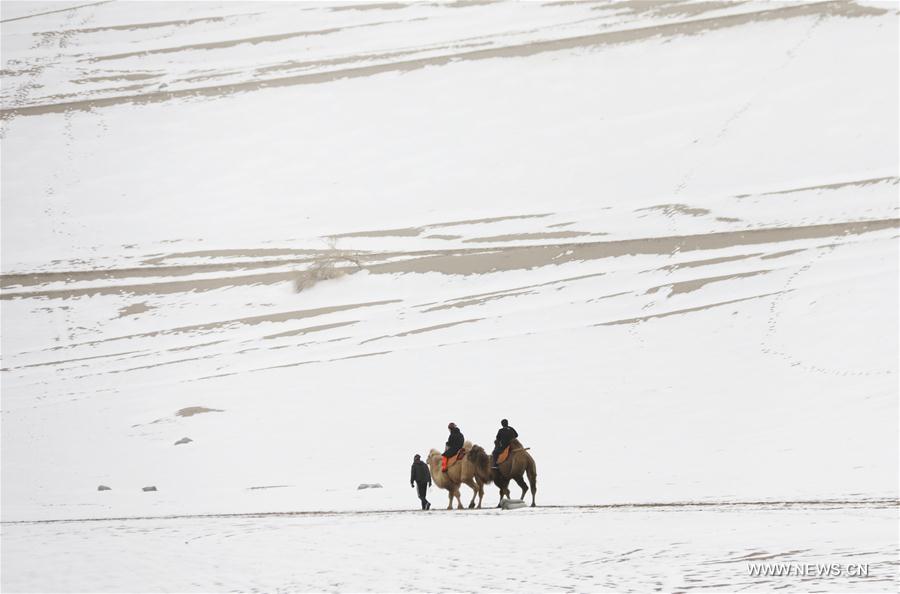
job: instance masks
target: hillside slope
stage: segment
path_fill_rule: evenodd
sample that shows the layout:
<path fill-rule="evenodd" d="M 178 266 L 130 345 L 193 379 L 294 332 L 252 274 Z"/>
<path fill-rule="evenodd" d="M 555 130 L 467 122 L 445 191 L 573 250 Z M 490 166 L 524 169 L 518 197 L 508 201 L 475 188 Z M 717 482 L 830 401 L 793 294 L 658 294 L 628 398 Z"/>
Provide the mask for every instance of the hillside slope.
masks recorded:
<path fill-rule="evenodd" d="M 590 2 L 408 4 L 104 3 L 41 12 L 4 1 L 2 116 L 2 516 L 12 520 L 297 510 L 398 509 L 416 503 L 405 481 L 412 455 L 443 446 L 448 421 L 456 421 L 468 438 L 489 448 L 500 418 L 509 417 L 539 464 L 539 504 L 897 498 L 898 414 L 898 22 L 895 5 L 874 3 Z M 384 489 L 357 491 L 358 483 L 377 483 Z"/>

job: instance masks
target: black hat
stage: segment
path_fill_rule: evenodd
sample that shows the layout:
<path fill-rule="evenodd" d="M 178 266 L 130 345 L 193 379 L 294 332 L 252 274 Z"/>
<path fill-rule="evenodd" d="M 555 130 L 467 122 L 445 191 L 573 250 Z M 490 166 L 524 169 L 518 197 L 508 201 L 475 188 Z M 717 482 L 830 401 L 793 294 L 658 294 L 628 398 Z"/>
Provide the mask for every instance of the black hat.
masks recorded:
<path fill-rule="evenodd" d="M 422 457 L 418 454 L 417 453 L 414 457 L 414 460 L 418 460 Z"/>
<path fill-rule="evenodd" d="M 453 430 L 452 429 L 456 428 L 456 424 L 452 422 L 450 422 L 448 426 L 448 430 L 449 429 Z"/>
<path fill-rule="evenodd" d="M 501 425 L 505 427 L 508 425 L 508 420 L 506 419 L 502 419 L 501 421 Z"/>

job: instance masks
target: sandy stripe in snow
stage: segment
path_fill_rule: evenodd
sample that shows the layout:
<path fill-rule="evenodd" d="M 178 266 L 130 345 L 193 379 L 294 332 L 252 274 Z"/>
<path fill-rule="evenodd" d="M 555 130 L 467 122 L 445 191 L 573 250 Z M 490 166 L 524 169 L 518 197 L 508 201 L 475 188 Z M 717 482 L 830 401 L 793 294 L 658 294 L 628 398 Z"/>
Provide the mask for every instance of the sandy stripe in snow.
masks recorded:
<path fill-rule="evenodd" d="M 367 261 L 399 257 L 403 259 L 364 266 L 370 273 L 417 273 L 434 272 L 463 275 L 525 269 L 570 262 L 640 254 L 669 254 L 688 251 L 721 249 L 730 247 L 861 234 L 900 226 L 900 219 L 882 219 L 876 220 L 793 227 L 754 229 L 679 236 L 527 246 L 508 246 L 486 249 L 462 249 L 360 254 L 360 258 Z M 205 291 L 227 287 L 290 282 L 296 278 L 296 270 L 236 276 L 153 283 L 30 291 L 2 291 L 0 299 L 43 298 L 67 299 L 81 296 L 118 294 L 126 292 L 136 295 L 165 294 L 194 291 Z M 47 279 L 62 280 L 68 272 L 25 275 L 8 275 L 5 280 L 10 286 Z M 84 272 L 84 277 L 115 275 L 114 271 Z M 338 268 L 339 272 L 350 273 L 359 269 L 355 267 Z M 189 273 L 191 266 L 177 267 L 180 273 Z M 266 261 L 261 263 L 262 267 L 285 264 Z M 206 271 L 201 267 L 194 272 Z"/>
<path fill-rule="evenodd" d="M 459 61 L 525 57 L 547 52 L 642 41 L 661 36 L 696 35 L 709 31 L 763 21 L 813 16 L 861 17 L 887 14 L 885 9 L 862 6 L 843 1 L 804 4 L 730 15 L 557 39 L 532 42 L 526 44 L 476 50 L 432 57 L 398 61 L 262 80 L 256 80 L 206 87 L 25 106 L 0 110 L 0 119 L 51 113 L 61 113 L 72 110 L 88 110 L 129 103 L 154 103 L 192 97 L 213 97 L 261 89 L 308 84 L 321 84 L 349 78 L 367 77 L 387 72 L 407 72 L 431 66 L 443 66 Z"/>

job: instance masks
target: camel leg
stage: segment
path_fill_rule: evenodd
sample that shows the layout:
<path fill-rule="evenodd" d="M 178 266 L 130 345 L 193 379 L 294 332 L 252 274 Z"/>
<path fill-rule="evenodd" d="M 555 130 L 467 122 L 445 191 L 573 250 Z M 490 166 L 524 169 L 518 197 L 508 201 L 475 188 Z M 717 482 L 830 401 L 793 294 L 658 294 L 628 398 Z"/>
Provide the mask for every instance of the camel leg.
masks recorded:
<path fill-rule="evenodd" d="M 461 489 L 457 486 L 455 493 L 455 494 L 457 501 L 457 509 L 463 509 L 463 505 L 461 501 Z"/>
<path fill-rule="evenodd" d="M 504 497 L 504 494 L 508 499 L 509 497 L 509 491 L 507 487 L 506 486 L 502 486 L 498 484 L 498 487 L 500 491 L 500 499 L 497 506 L 495 507 L 499 508 L 502 506 L 502 502 Z"/>
<path fill-rule="evenodd" d="M 532 465 L 526 468 L 529 483 L 530 483 L 532 497 L 532 501 L 531 508 L 536 506 L 535 500 L 536 494 L 537 481 L 536 472 L 536 467 L 532 462 Z"/>
<path fill-rule="evenodd" d="M 472 499 L 468 505 L 469 510 L 475 508 L 475 501 L 478 491 L 478 489 L 474 481 L 471 478 L 467 480 L 466 479 L 465 484 L 470 487 L 473 491 Z"/>
<path fill-rule="evenodd" d="M 482 508 L 482 503 L 484 495 L 484 483 L 481 479 L 476 479 L 476 483 L 478 487 L 478 493 L 479 497 L 477 506 L 478 510 Z"/>
<path fill-rule="evenodd" d="M 448 506 L 447 510 L 452 510 L 453 508 L 453 503 L 454 493 L 452 487 L 448 490 L 449 503 Z"/>
<path fill-rule="evenodd" d="M 525 495 L 528 491 L 528 487 L 526 484 L 524 479 L 520 476 L 516 477 L 515 476 L 515 480 L 522 490 L 522 494 L 520 498 L 524 500 Z"/>

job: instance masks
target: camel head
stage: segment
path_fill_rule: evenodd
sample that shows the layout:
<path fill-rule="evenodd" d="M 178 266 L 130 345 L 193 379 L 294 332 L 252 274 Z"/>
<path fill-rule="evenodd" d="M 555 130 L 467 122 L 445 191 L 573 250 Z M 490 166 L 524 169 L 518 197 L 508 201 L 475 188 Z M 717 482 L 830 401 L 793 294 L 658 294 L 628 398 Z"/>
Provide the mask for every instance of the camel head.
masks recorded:
<path fill-rule="evenodd" d="M 432 448 L 429 452 L 426 458 L 426 462 L 431 466 L 435 466 L 439 468 L 440 464 L 441 452 L 438 451 Z"/>

